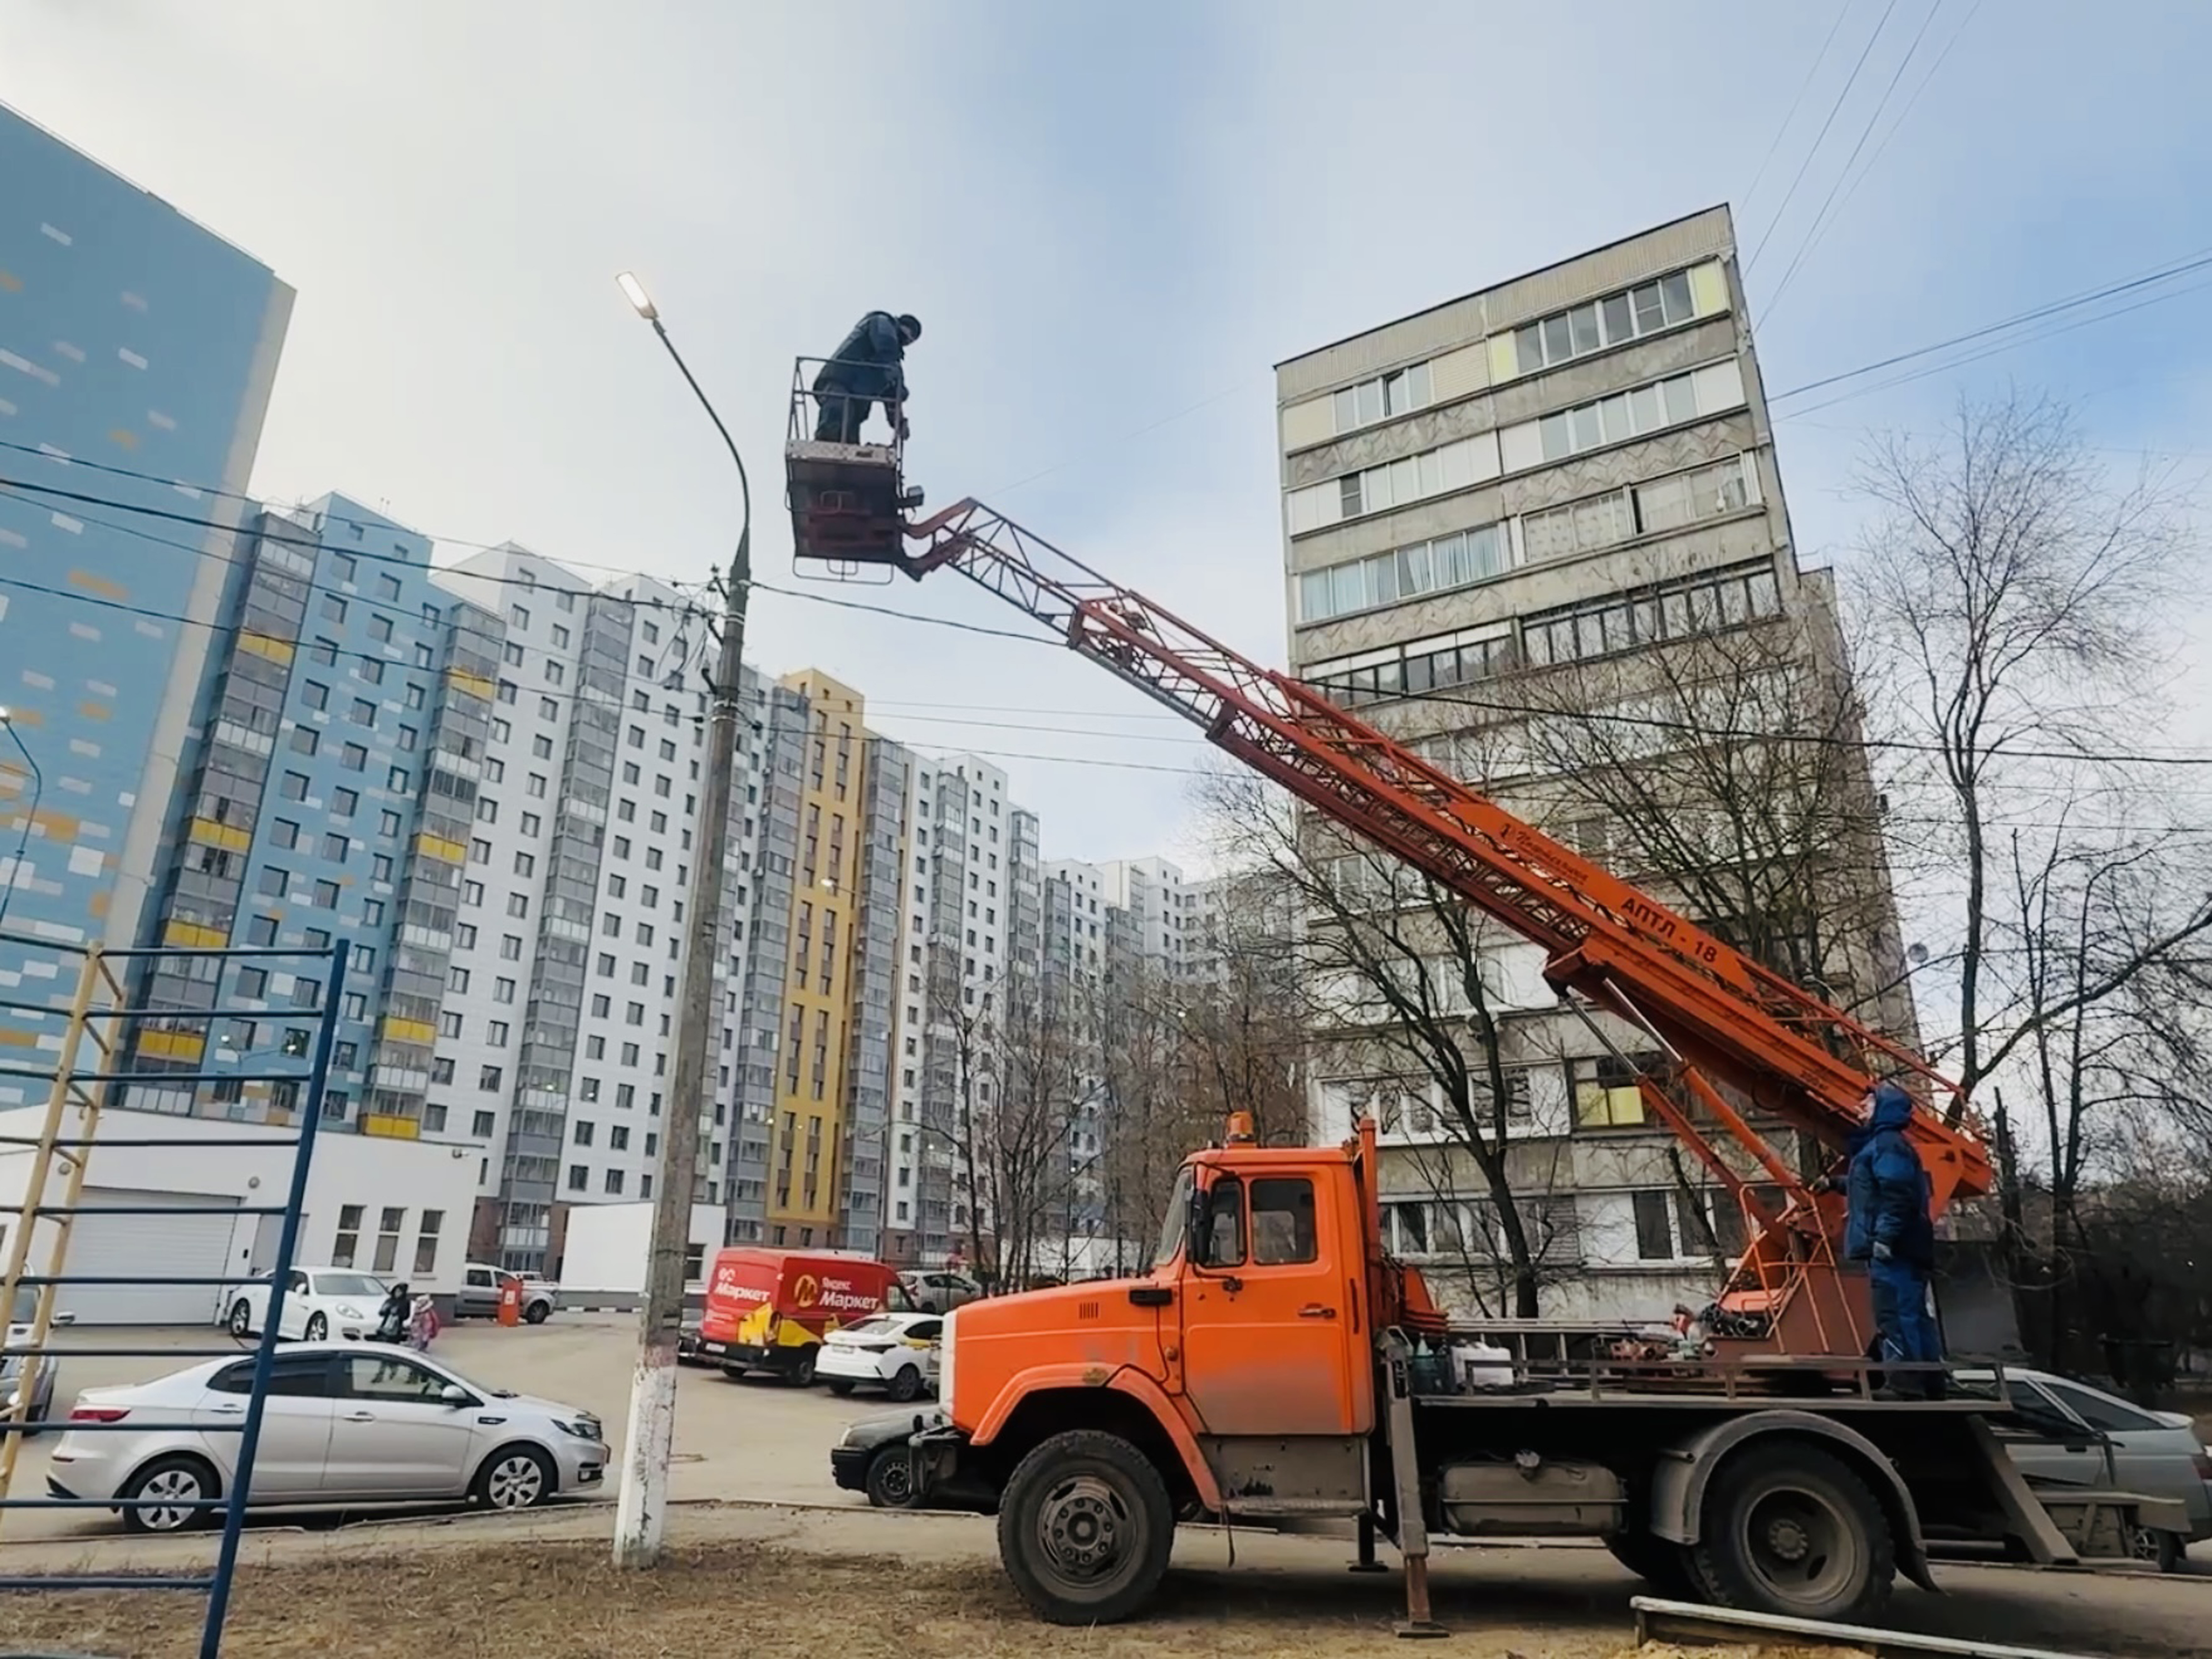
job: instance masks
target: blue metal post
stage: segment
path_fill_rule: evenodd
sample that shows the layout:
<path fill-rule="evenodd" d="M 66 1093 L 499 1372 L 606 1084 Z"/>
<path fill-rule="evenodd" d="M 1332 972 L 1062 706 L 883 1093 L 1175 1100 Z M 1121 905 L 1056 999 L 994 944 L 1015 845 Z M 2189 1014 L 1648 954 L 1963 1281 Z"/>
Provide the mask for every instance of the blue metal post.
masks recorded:
<path fill-rule="evenodd" d="M 294 1261 L 313 1146 L 323 1111 L 326 1078 L 349 955 L 349 942 L 340 939 L 333 946 L 324 1005 L 319 1019 L 306 1103 L 270 1291 L 268 1308 L 256 1356 L 253 1379 L 199 1651 L 200 1659 L 218 1659 L 276 1346 L 289 1275 Z"/>

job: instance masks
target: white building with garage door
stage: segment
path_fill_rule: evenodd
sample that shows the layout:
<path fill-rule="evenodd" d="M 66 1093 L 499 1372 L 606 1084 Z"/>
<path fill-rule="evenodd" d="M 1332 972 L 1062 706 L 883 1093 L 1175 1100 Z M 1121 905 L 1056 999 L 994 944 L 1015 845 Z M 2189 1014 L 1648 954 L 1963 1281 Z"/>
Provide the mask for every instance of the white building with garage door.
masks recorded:
<path fill-rule="evenodd" d="M 112 1109 L 101 1115 L 101 1139 L 204 1139 L 206 1146 L 146 1148 L 96 1144 L 90 1153 L 64 1273 L 107 1279 L 205 1277 L 212 1282 L 267 1271 L 276 1261 L 282 1217 L 234 1212 L 286 1202 L 295 1150 L 289 1145 L 253 1148 L 235 1142 L 275 1133 L 269 1127 Z M 477 1176 L 477 1153 L 470 1147 L 338 1133 L 320 1140 L 311 1171 L 295 1255 L 296 1265 L 350 1267 L 438 1294 L 459 1288 Z M 64 1286 L 58 1304 L 85 1325 L 188 1325 L 216 1322 L 222 1285 L 131 1285 Z M 15 1242 L 34 1152 L 0 1141 L 0 1262 Z M 0 1136 L 31 1138 L 42 1132 L 45 1107 L 0 1110 Z M 50 1220 L 34 1238 L 28 1272 L 45 1271 Z M 46 1202 L 59 1202 L 65 1180 L 60 1170 L 48 1179 Z M 100 1206 L 176 1213 L 92 1214 Z M 73 1112 L 63 1139 L 79 1133 Z"/>

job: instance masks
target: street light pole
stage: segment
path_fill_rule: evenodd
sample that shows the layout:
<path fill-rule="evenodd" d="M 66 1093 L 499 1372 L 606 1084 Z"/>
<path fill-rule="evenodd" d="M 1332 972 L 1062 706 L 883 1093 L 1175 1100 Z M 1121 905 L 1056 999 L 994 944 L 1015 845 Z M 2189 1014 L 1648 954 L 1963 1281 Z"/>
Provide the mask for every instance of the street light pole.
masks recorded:
<path fill-rule="evenodd" d="M 27 804 L 24 806 L 21 830 L 5 886 L 0 886 L 0 922 L 3 922 L 16 884 L 22 876 L 22 866 L 43 793 L 43 774 L 21 735 L 9 709 L 0 706 L 0 728 L 4 728 L 27 766 L 33 786 Z"/>
<path fill-rule="evenodd" d="M 726 586 L 721 633 L 713 678 L 706 771 L 699 811 L 679 1007 L 673 1038 L 674 1069 L 653 1224 L 617 1502 L 614 1558 L 617 1566 L 648 1567 L 658 1560 L 664 1540 L 676 1407 L 678 1356 L 702 1114 L 716 1013 L 714 992 L 725 852 L 741 707 L 742 654 L 750 582 L 750 487 L 742 458 L 726 428 L 672 343 L 651 299 L 634 275 L 624 272 L 617 280 L 633 307 L 652 326 L 720 434 L 739 472 L 744 519 Z"/>

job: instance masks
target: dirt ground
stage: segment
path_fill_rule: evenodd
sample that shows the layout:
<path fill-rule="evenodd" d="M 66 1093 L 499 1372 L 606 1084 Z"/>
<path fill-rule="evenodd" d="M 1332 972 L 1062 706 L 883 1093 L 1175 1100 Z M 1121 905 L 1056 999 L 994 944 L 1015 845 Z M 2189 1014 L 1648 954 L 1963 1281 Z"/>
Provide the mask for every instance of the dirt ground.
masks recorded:
<path fill-rule="evenodd" d="M 1238 1534 L 1233 1545 L 1214 1528 L 1184 1528 L 1161 1609 L 1142 1623 L 1095 1631 L 1056 1631 L 1034 1622 L 996 1566 L 993 1525 L 977 1517 L 750 1506 L 684 1505 L 672 1513 L 669 1559 L 651 1574 L 618 1573 L 609 1562 L 610 1510 L 595 1504 L 521 1516 L 386 1522 L 334 1532 L 261 1531 L 247 1541 L 224 1652 L 235 1659 L 342 1653 L 349 1659 L 422 1659 L 423 1655 L 626 1659 L 723 1651 L 841 1659 L 988 1659 L 1053 1652 L 1129 1659 L 1188 1655 L 1354 1656 L 1404 1652 L 1391 1633 L 1401 1593 L 1396 1575 L 1347 1577 L 1341 1540 Z M 1888 1622 L 1933 1634 L 2135 1659 L 2203 1654 L 2212 1615 L 2212 1577 L 2110 1577 L 1960 1567 L 1942 1570 L 1942 1596 L 1900 1588 Z M 1631 1596 L 1643 1589 L 1600 1550 L 1577 1548 L 1453 1549 L 1437 1559 L 1435 1607 L 1455 1637 L 1440 1652 L 1476 1659 L 1626 1659 L 1632 1644 Z M 0 1594 L 0 1651 L 63 1651 L 110 1659 L 162 1659 L 196 1652 L 201 1603 L 185 1594 Z M 0 1552 L 0 1571 L 174 1570 L 212 1560 L 211 1540 L 25 1542 Z"/>

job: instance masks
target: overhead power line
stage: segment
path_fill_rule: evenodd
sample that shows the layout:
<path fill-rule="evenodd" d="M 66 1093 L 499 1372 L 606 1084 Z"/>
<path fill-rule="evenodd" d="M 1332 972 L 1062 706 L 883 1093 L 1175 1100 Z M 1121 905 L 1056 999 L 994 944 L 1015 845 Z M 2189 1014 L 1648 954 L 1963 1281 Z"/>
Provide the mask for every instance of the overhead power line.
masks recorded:
<path fill-rule="evenodd" d="M 1747 212 L 1782 143 L 1794 122 L 1851 8 L 1854 0 L 1843 0 L 1820 47 L 1774 135 L 1748 189 L 1739 201 L 1739 210 Z"/>
<path fill-rule="evenodd" d="M 1749 276 L 1785 215 L 1809 167 L 1820 150 L 1894 9 L 1898 0 L 1889 0 L 1805 155 L 1778 208 L 1770 220 L 1744 270 Z"/>

